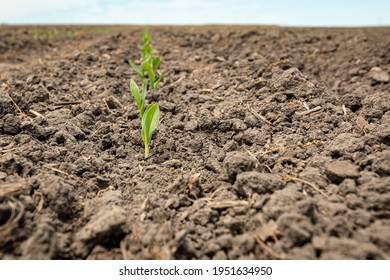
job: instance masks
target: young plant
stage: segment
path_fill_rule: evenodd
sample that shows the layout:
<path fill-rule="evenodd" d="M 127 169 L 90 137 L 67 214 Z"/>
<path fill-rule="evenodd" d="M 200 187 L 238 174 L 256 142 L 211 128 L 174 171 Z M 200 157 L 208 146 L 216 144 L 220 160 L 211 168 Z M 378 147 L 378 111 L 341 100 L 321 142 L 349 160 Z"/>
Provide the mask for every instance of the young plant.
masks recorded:
<path fill-rule="evenodd" d="M 149 154 L 149 147 L 152 137 L 153 134 L 155 130 L 156 129 L 160 119 L 160 112 L 159 108 L 158 103 L 154 103 L 154 104 L 149 105 L 145 111 L 142 117 L 142 137 L 145 147 L 145 159 Z"/>
<path fill-rule="evenodd" d="M 162 80 L 165 74 L 164 70 L 163 70 L 156 81 L 156 75 L 157 69 L 161 63 L 161 60 L 159 56 L 153 57 L 154 48 L 151 44 L 151 38 L 149 34 L 147 29 L 145 29 L 143 35 L 143 44 L 141 48 L 141 53 L 142 63 L 139 68 L 132 60 L 129 60 L 129 63 L 134 70 L 138 75 L 143 83 L 146 79 L 146 73 L 148 74 L 149 82 L 149 89 L 156 89 L 158 85 Z"/>
<path fill-rule="evenodd" d="M 144 61 L 151 57 L 154 51 L 154 49 L 152 45 L 150 44 L 151 42 L 151 38 L 148 32 L 148 29 L 145 28 L 143 32 L 143 44 L 141 48 L 141 54 L 142 58 Z"/>
<path fill-rule="evenodd" d="M 156 81 L 156 77 L 155 73 L 157 69 L 157 68 L 161 62 L 160 57 L 155 57 L 157 58 L 152 59 L 152 64 L 146 64 L 145 67 L 148 74 L 150 85 L 149 85 L 151 89 L 156 89 L 158 85 L 162 80 L 165 74 L 164 69 L 161 73 L 158 79 Z"/>
<path fill-rule="evenodd" d="M 144 82 L 142 86 L 142 91 L 141 91 L 136 83 L 132 78 L 130 81 L 130 89 L 139 109 L 140 115 L 141 119 L 142 118 L 144 113 L 145 107 L 145 100 L 147 93 L 147 84 Z"/>
<path fill-rule="evenodd" d="M 145 148 L 145 158 L 149 155 L 150 143 L 154 132 L 158 125 L 160 118 L 160 112 L 158 103 L 154 103 L 150 105 L 145 109 L 145 101 L 148 89 L 156 89 L 163 78 L 164 74 L 164 70 L 156 80 L 156 73 L 157 69 L 161 63 L 160 57 L 153 57 L 154 47 L 150 44 L 151 40 L 147 30 L 145 28 L 143 38 L 143 44 L 141 48 L 141 53 L 142 63 L 140 67 L 130 60 L 129 62 L 140 78 L 142 83 L 142 89 L 141 91 L 136 82 L 132 78 L 130 81 L 130 90 L 137 104 L 142 122 L 142 131 L 141 133 Z M 144 75 L 146 71 L 147 75 Z"/>

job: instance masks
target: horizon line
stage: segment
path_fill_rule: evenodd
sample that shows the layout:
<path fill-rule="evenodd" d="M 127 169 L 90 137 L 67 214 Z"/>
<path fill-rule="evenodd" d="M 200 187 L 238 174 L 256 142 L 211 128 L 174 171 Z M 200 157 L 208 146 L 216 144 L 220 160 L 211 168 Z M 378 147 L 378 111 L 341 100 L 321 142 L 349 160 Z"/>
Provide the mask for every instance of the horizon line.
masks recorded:
<path fill-rule="evenodd" d="M 390 27 L 390 24 L 384 24 L 362 25 L 287 25 L 289 24 L 282 25 L 278 24 L 246 23 L 182 23 L 172 23 L 168 24 L 150 23 L 140 24 L 142 23 L 73 23 L 13 23 L 1 22 L 0 26 L 4 25 L 27 26 L 91 26 L 138 26 L 136 27 L 149 26 L 173 27 L 198 26 L 200 27 L 205 26 L 243 26 L 266 27 L 277 27 L 284 28 L 282 27 L 297 28 L 377 28 Z"/>

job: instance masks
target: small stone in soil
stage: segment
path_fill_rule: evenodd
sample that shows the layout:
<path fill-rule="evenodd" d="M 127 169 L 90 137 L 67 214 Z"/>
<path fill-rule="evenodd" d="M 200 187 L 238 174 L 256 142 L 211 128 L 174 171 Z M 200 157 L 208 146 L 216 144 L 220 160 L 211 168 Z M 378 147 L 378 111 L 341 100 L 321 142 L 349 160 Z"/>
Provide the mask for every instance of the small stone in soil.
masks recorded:
<path fill-rule="evenodd" d="M 379 67 L 372 67 L 369 73 L 369 77 L 373 80 L 377 82 L 389 82 L 390 78 L 388 73 L 381 68 Z"/>

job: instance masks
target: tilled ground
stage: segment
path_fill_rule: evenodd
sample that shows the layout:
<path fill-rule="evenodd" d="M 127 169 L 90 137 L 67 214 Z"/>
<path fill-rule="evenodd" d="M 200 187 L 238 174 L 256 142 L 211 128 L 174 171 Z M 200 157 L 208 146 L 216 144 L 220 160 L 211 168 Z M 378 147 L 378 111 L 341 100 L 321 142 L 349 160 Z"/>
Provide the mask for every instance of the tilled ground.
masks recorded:
<path fill-rule="evenodd" d="M 116 33 L 98 32 L 83 36 L 40 40 L 32 39 L 28 30 L 18 34 L 9 26 L 2 26 L 0 49 L 0 259 L 390 259 L 390 100 L 389 83 L 390 61 L 390 28 L 354 29 L 301 29 L 270 27 L 152 27 L 150 32 L 167 77 L 158 90 L 148 94 L 148 102 L 159 101 L 162 118 L 152 144 L 150 158 L 144 159 L 138 111 L 129 91 L 129 79 L 137 76 L 129 67 L 128 59 L 138 60 L 142 29 L 130 27 Z M 16 48 L 19 36 L 27 38 Z"/>

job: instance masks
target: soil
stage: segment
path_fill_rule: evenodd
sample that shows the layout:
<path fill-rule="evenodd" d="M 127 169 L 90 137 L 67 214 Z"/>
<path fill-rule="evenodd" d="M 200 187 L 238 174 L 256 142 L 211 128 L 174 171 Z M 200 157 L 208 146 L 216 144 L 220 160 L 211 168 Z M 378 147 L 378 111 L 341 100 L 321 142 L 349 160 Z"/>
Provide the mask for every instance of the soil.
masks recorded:
<path fill-rule="evenodd" d="M 150 27 L 154 47 L 161 58 L 166 77 L 157 90 L 149 93 L 147 103 L 159 101 L 162 119 L 153 138 L 150 156 L 145 160 L 138 110 L 129 90 L 129 79 L 137 77 L 128 64 L 129 59 L 139 60 L 142 27 L 34 27 L 1 25 L 0 34 L 0 259 L 374 259 L 390 259 L 390 28 L 366 28 L 344 29 L 262 27 L 254 26 Z M 50 33 L 53 28 L 68 28 L 73 31 L 66 36 Z M 33 36 L 37 30 L 49 30 L 46 37 Z"/>

